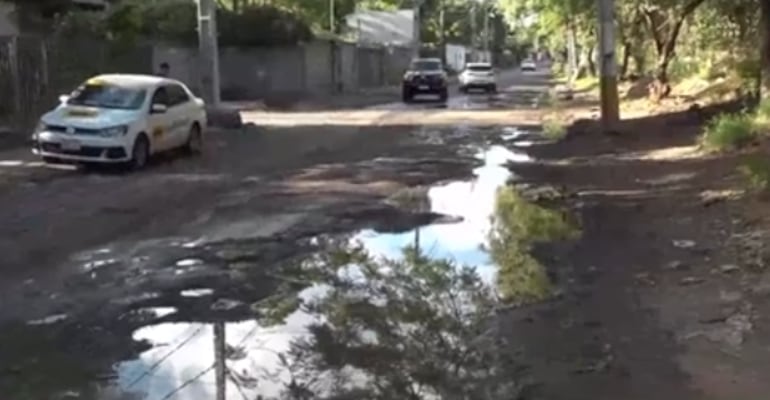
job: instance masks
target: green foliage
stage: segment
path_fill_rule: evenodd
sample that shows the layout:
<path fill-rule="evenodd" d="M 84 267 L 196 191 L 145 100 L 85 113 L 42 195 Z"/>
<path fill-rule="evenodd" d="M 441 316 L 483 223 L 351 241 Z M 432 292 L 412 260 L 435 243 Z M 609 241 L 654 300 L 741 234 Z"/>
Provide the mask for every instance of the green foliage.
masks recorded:
<path fill-rule="evenodd" d="M 143 0 L 126 0 L 113 8 L 109 14 L 82 12 L 73 12 L 63 16 L 58 25 L 58 32 L 63 35 L 83 35 L 107 37 L 114 40 L 133 41 L 143 38 L 151 38 L 180 43 L 193 44 L 197 42 L 197 12 L 195 2 L 186 0 L 145 1 Z M 309 27 L 296 15 L 285 10 L 269 6 L 252 6 L 243 8 L 237 13 L 224 9 L 219 9 L 218 16 L 220 46 L 253 46 L 290 45 L 310 40 L 313 36 Z"/>
<path fill-rule="evenodd" d="M 498 287 L 504 299 L 514 303 L 525 303 L 542 300 L 548 297 L 552 290 L 550 281 L 543 267 L 531 256 L 532 246 L 537 243 L 573 239 L 579 235 L 579 230 L 561 213 L 529 202 L 512 188 L 507 186 L 500 189 L 497 194 L 493 224 L 489 236 L 489 252 L 493 261 L 499 267 L 498 278 Z"/>
<path fill-rule="evenodd" d="M 770 157 L 766 154 L 754 154 L 745 158 L 742 162 L 739 170 L 743 175 L 752 189 L 763 192 L 767 192 L 770 187 Z"/>
<path fill-rule="evenodd" d="M 755 128 L 759 131 L 765 131 L 770 129 L 770 100 L 766 99 L 760 102 L 754 112 L 754 122 Z"/>
<path fill-rule="evenodd" d="M 701 138 L 701 143 L 706 149 L 719 151 L 739 148 L 751 142 L 757 135 L 752 116 L 744 113 L 736 114 L 722 114 L 715 117 L 708 123 Z"/>
<path fill-rule="evenodd" d="M 543 122 L 543 129 L 542 131 L 544 136 L 550 139 L 557 140 L 563 138 L 566 134 L 567 130 L 563 123 L 553 119 L 548 119 Z"/>

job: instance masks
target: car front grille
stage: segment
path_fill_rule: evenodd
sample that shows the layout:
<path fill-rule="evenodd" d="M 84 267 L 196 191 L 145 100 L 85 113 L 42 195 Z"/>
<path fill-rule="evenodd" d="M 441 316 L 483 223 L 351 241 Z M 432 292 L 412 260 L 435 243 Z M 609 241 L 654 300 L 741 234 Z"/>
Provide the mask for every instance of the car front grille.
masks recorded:
<path fill-rule="evenodd" d="M 53 153 L 69 155 L 89 157 L 100 157 L 104 149 L 103 147 L 85 146 L 81 147 L 80 150 L 74 151 L 62 150 L 60 143 L 54 143 L 44 142 L 40 144 L 41 150 L 48 153 Z"/>
<path fill-rule="evenodd" d="M 420 75 L 413 77 L 412 82 L 416 84 L 435 84 L 440 83 L 444 80 L 440 76 Z"/>
<path fill-rule="evenodd" d="M 96 129 L 79 128 L 75 128 L 74 134 L 76 135 L 93 136 L 97 135 L 101 132 Z M 60 133 L 67 133 L 67 127 L 59 125 L 47 125 L 46 128 L 48 131 Z"/>

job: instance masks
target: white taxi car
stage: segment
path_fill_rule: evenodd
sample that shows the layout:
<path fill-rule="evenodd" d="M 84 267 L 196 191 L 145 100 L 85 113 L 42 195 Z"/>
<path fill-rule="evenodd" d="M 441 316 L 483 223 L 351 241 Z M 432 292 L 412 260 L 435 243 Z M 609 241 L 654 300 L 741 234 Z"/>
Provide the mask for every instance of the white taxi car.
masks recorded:
<path fill-rule="evenodd" d="M 483 89 L 484 91 L 493 93 L 497 91 L 497 85 L 494 67 L 490 63 L 478 62 L 474 63 L 468 63 L 466 67 L 459 77 L 460 88 L 461 92 L 465 93 L 474 88 Z"/>
<path fill-rule="evenodd" d="M 192 94 L 188 87 L 178 81 L 158 76 L 114 74 L 97 76 L 85 82 L 69 95 L 61 96 L 59 106 L 43 115 L 32 137 L 33 152 L 48 162 L 109 163 L 125 163 L 136 169 L 144 167 L 151 156 L 160 152 L 182 147 L 192 153 L 202 152 L 204 131 L 207 124 L 204 102 Z"/>

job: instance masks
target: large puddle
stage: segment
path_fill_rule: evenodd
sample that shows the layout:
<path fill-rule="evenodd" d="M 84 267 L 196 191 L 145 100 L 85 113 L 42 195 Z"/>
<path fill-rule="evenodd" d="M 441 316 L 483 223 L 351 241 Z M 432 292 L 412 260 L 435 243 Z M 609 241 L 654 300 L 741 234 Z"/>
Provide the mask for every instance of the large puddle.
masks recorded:
<path fill-rule="evenodd" d="M 474 171 L 475 179 L 432 186 L 427 192 L 427 201 L 416 201 L 415 211 L 430 211 L 454 217 L 454 222 L 425 226 L 409 232 L 393 234 L 365 231 L 334 240 L 334 250 L 308 261 L 302 267 L 308 287 L 295 296 L 290 296 L 253 307 L 263 316 L 260 320 L 235 323 L 169 323 L 145 327 L 134 333 L 134 340 L 149 342 L 153 347 L 135 360 L 116 365 L 119 388 L 144 400 L 216 398 L 217 390 L 226 399 L 324 398 L 349 394 L 350 398 L 443 398 L 449 392 L 480 398 L 480 390 L 510 395 L 512 380 L 505 374 L 496 336 L 487 319 L 501 299 L 513 294 L 522 299 L 538 300 L 546 295 L 549 283 L 545 273 L 522 254 L 506 254 L 510 246 L 514 253 L 522 249 L 509 242 L 505 230 L 497 225 L 529 205 L 523 203 L 507 204 L 519 210 L 501 209 L 512 197 L 505 185 L 512 176 L 505 164 L 529 161 L 528 156 L 494 145 L 477 153 L 483 164 Z M 500 262 L 514 262 L 515 276 L 502 278 Z M 506 295 L 507 285 L 517 287 Z"/>
<path fill-rule="evenodd" d="M 574 231 L 560 214 L 527 202 L 507 184 L 512 176 L 506 164 L 530 161 L 528 157 L 499 145 L 478 149 L 477 157 L 483 162 L 472 180 L 450 182 L 432 187 L 401 206 L 411 211 L 436 213 L 451 216 L 442 223 L 420 227 L 405 233 L 379 233 L 372 230 L 315 239 L 324 251 L 314 254 L 270 278 L 285 282 L 277 294 L 249 306 L 256 318 L 244 321 L 170 322 L 146 326 L 133 332 L 133 340 L 149 345 L 137 358 L 114 365 L 114 379 L 102 386 L 100 399 L 130 399 L 134 400 L 386 398 L 401 399 L 479 398 L 502 399 L 515 398 L 517 365 L 501 348 L 505 348 L 504 335 L 498 335 L 492 316 L 501 303 L 541 301 L 551 293 L 551 283 L 542 267 L 529 254 L 533 242 L 569 237 Z M 206 302 L 219 297 L 216 291 L 203 287 L 180 292 L 182 298 Z M 177 310 L 172 307 L 143 308 L 143 313 L 172 321 Z M 227 310 L 228 299 L 220 298 L 214 303 Z"/>

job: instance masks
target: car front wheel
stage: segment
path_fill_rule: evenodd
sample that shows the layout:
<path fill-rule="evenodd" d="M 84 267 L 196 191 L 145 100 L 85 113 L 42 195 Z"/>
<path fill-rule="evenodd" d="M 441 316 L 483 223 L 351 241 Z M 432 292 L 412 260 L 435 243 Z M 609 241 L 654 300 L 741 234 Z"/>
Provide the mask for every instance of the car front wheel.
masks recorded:
<path fill-rule="evenodd" d="M 199 125 L 196 123 L 191 126 L 188 136 L 187 142 L 185 146 L 185 150 L 188 154 L 195 155 L 201 154 L 203 151 L 203 137 L 201 129 Z"/>
<path fill-rule="evenodd" d="M 446 102 L 448 99 L 448 91 L 447 89 L 443 89 L 439 94 L 439 98 L 441 102 Z"/>
<path fill-rule="evenodd" d="M 405 87 L 402 90 L 402 101 L 406 103 L 410 103 L 412 101 L 413 97 L 412 93 L 410 92 L 412 91 Z"/>
<path fill-rule="evenodd" d="M 149 141 L 145 135 L 142 134 L 137 137 L 132 148 L 131 159 L 129 162 L 129 166 L 131 170 L 139 170 L 145 167 L 149 161 L 150 153 L 150 146 Z"/>

